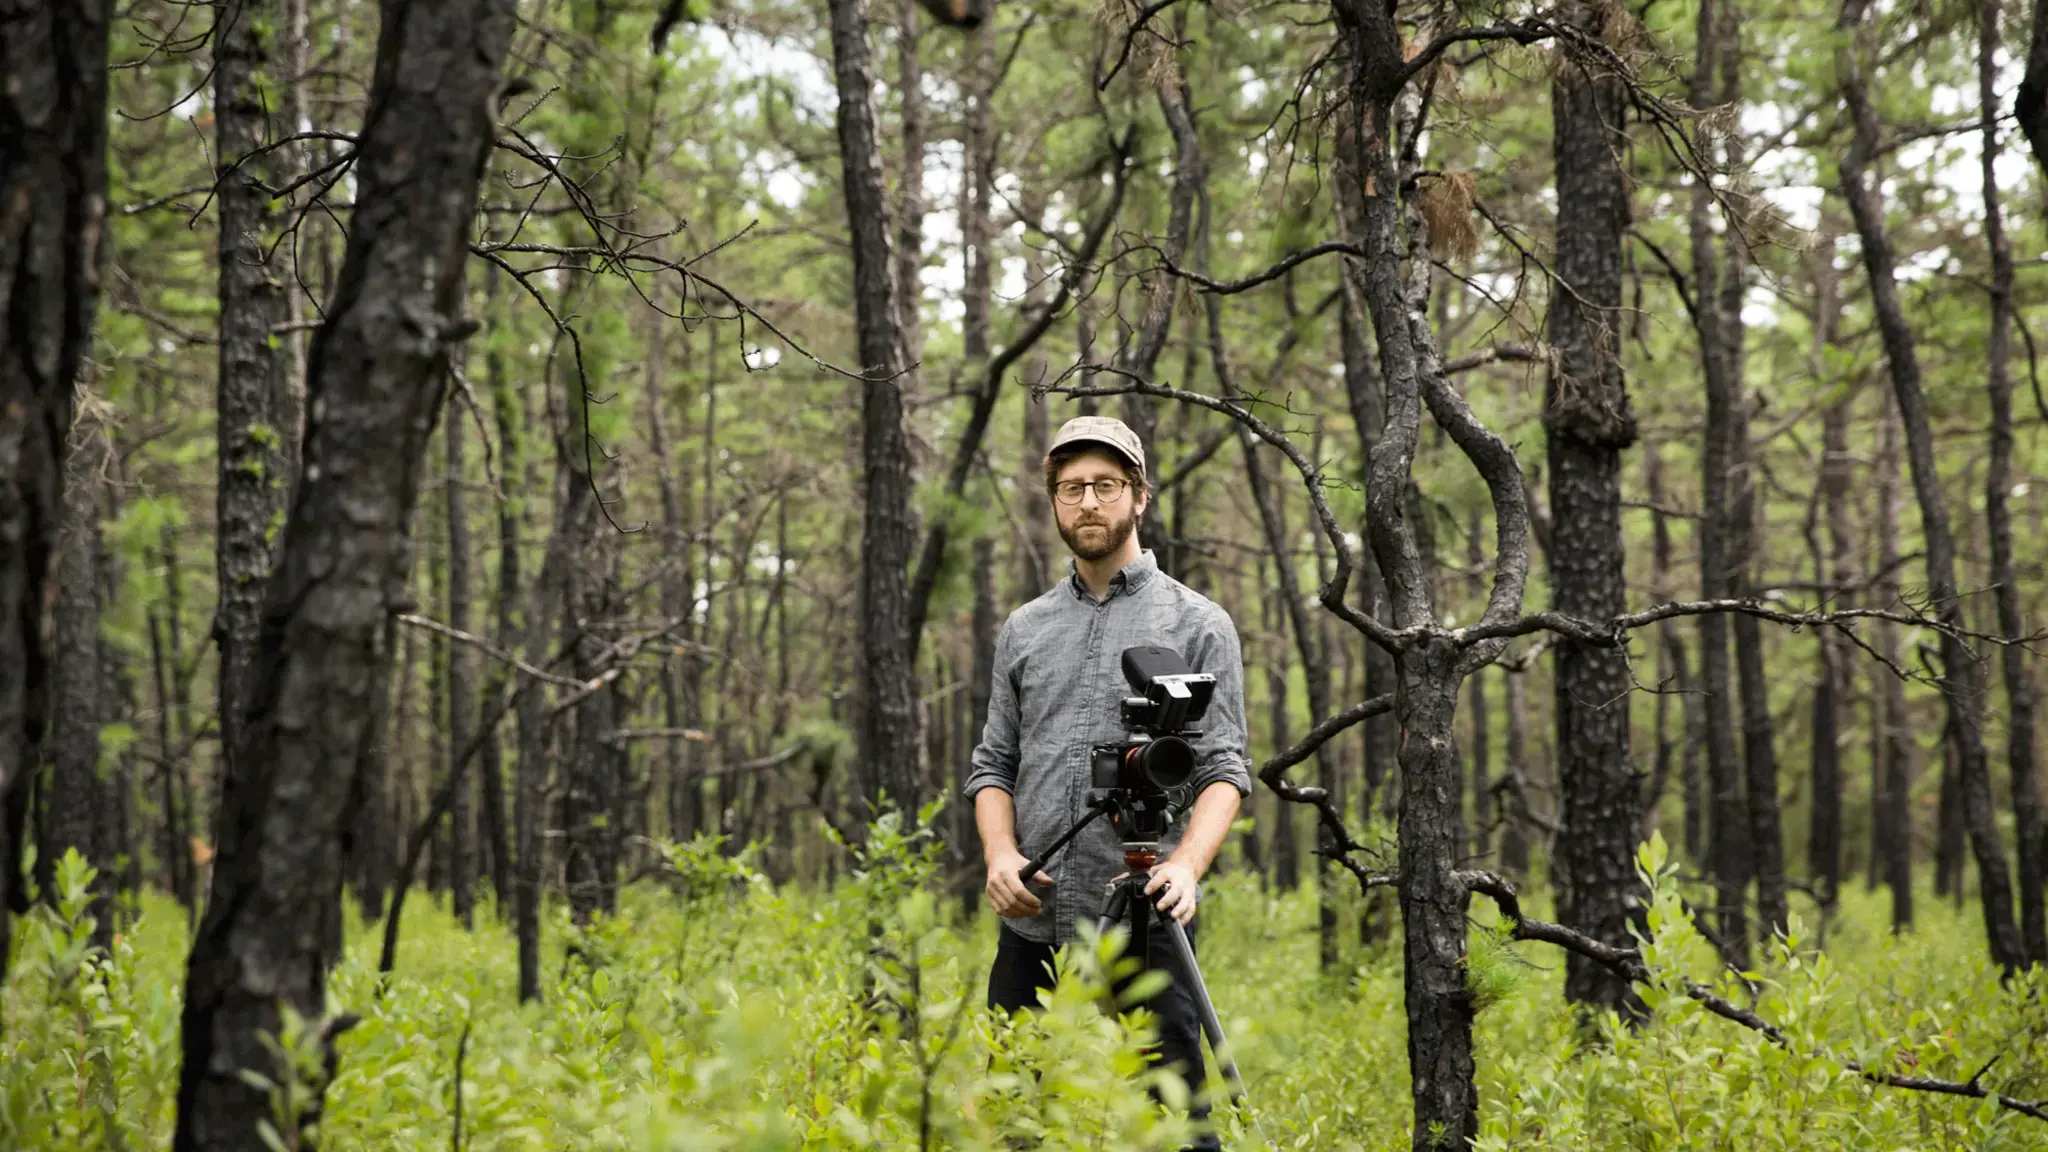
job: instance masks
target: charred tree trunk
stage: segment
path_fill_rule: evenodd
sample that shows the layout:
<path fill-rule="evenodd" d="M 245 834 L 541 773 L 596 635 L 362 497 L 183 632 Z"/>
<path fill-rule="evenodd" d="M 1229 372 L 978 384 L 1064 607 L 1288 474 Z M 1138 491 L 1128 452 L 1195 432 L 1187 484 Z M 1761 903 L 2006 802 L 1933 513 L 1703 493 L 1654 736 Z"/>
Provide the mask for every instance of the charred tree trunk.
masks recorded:
<path fill-rule="evenodd" d="M 1855 221 L 1906 443 L 1908 464 L 1921 510 L 1930 608 L 1945 626 L 1940 643 L 1942 683 L 1958 765 L 1958 786 L 1978 871 L 1987 939 L 1993 961 L 2008 972 L 2026 964 L 2027 951 L 2014 918 L 2011 877 L 1998 831 L 1982 729 L 1982 675 L 1966 644 L 1956 632 L 1964 626 L 1958 594 L 1954 540 L 1935 464 L 1931 425 L 1922 389 L 1915 337 L 1899 299 L 1882 203 L 1867 171 L 1879 143 L 1880 126 L 1864 82 L 1858 46 L 1869 0 L 1845 0 L 1840 25 L 1850 40 L 1838 51 L 1843 94 L 1856 130 L 1840 168 L 1841 185 Z"/>
<path fill-rule="evenodd" d="M 515 931 L 519 973 L 519 999 L 524 1003 L 540 999 L 539 948 L 539 920 L 546 853 L 543 837 L 550 772 L 553 723 L 544 694 L 536 685 L 522 684 L 514 707 L 519 741 L 513 800 Z M 530 594 L 525 630 L 525 659 L 536 667 L 545 665 L 557 620 L 567 615 L 563 584 L 571 529 L 558 517 L 566 502 L 559 489 L 570 481 L 564 470 L 557 466 L 553 478 L 557 519 L 551 530 L 542 568 Z"/>
<path fill-rule="evenodd" d="M 1818 632 L 1819 678 L 1813 701 L 1812 762 L 1813 797 L 1809 833 L 1808 865 L 1823 912 L 1831 912 L 1838 902 L 1842 877 L 1844 840 L 1842 746 L 1842 717 L 1851 696 L 1850 662 L 1855 658 L 1847 643 L 1831 629 Z M 1848 598 L 1854 575 L 1851 569 L 1852 541 L 1848 519 L 1853 467 L 1848 440 L 1853 391 L 1848 391 L 1828 407 L 1823 417 L 1822 458 L 1819 471 L 1816 518 L 1807 531 L 1814 551 L 1815 578 L 1839 602 Z M 1840 304 L 1834 261 L 1837 246 L 1834 231 L 1826 223 L 1812 262 L 1815 296 L 1815 363 L 1826 363 L 1826 351 L 1835 343 Z M 1823 560 L 1822 533 L 1828 542 Z"/>
<path fill-rule="evenodd" d="M 1735 408 L 1740 404 L 1741 316 L 1722 313 L 1725 294 L 1718 290 L 1722 261 L 1711 221 L 1713 202 L 1711 190 L 1695 180 L 1689 222 L 1700 350 L 1707 399 L 1703 434 L 1699 552 L 1701 599 L 1717 599 L 1731 596 L 1730 502 L 1728 490 Z M 1742 779 L 1734 735 L 1735 676 L 1730 659 L 1727 618 L 1716 612 L 1699 617 L 1704 737 L 1709 792 L 1708 861 L 1716 892 L 1718 937 L 1726 954 L 1747 957 L 1748 935 L 1745 902 L 1752 857 Z M 1702 0 L 1697 23 L 1698 54 L 1692 84 L 1694 106 L 1706 108 L 1717 101 L 1715 64 L 1724 35 L 1719 5 L 1729 0 Z"/>
<path fill-rule="evenodd" d="M 1495 798 L 1491 773 L 1489 708 L 1485 686 L 1486 670 L 1482 668 L 1472 673 L 1466 687 L 1470 717 L 1470 736 L 1467 749 L 1471 764 L 1471 787 L 1473 798 L 1473 818 L 1470 854 L 1474 859 L 1483 859 L 1490 854 L 1490 831 L 1494 823 Z M 1469 591 L 1476 601 L 1483 603 L 1484 587 L 1481 575 L 1485 563 L 1480 516 L 1475 512 L 1470 518 L 1467 539 L 1466 561 L 1471 571 Z"/>
<path fill-rule="evenodd" d="M 902 343 L 900 364 L 911 367 L 922 362 L 924 341 L 921 320 L 921 270 L 923 262 L 926 120 L 917 0 L 899 0 L 896 23 L 898 66 L 897 94 L 900 101 L 901 155 L 897 198 L 893 220 L 897 327 Z"/>
<path fill-rule="evenodd" d="M 53 862 L 74 849 L 99 869 L 93 909 L 96 940 L 105 943 L 111 937 L 114 851 L 133 851 L 128 846 L 111 843 L 111 816 L 100 760 L 100 728 L 111 712 L 100 642 L 99 499 L 101 472 L 108 464 L 104 428 L 83 417 L 73 425 L 64 477 L 63 514 L 54 572 L 58 581 L 50 691 L 52 705 L 45 758 L 48 831 L 39 852 Z M 45 888 L 46 901 L 55 894 Z"/>
<path fill-rule="evenodd" d="M 1878 677 L 1878 737 L 1872 752 L 1881 767 L 1881 791 L 1875 799 L 1872 852 L 1883 860 L 1883 875 L 1892 897 L 1892 929 L 1895 934 L 1911 929 L 1914 921 L 1912 864 L 1914 831 L 1912 820 L 1911 793 L 1915 774 L 1914 747 L 1903 681 L 1888 673 Z M 1900 598 L 1897 571 L 1901 563 L 1897 538 L 1899 466 L 1897 416 L 1889 397 L 1881 410 L 1876 482 L 1878 566 L 1885 603 L 1897 603 Z M 1898 625 L 1880 620 L 1876 630 L 1878 654 L 1892 667 L 1902 667 Z"/>
<path fill-rule="evenodd" d="M 1692 737 L 1690 676 L 1684 644 L 1674 623 L 1668 622 L 1657 626 L 1658 683 L 1670 688 L 1657 694 L 1655 712 L 1655 750 L 1651 785 L 1643 801 L 1638 836 L 1647 839 L 1658 827 L 1662 799 L 1675 767 L 1681 764 L 1684 850 L 1695 858 L 1699 848 L 1697 762 L 1690 747 Z M 1660 602 L 1671 600 L 1672 544 L 1669 519 L 1664 510 L 1665 495 L 1660 445 L 1650 445 L 1645 452 L 1646 495 L 1652 507 L 1653 598 Z M 1673 739 L 1669 713 L 1675 698 L 1680 709 L 1678 739 Z"/>
<path fill-rule="evenodd" d="M 2024 633 L 2009 510 L 2013 432 L 2011 361 L 2014 266 L 2010 240 L 2006 234 L 1996 175 L 2000 100 L 1997 94 L 2000 0 L 1982 0 L 1979 15 L 1979 90 L 1983 122 L 1982 169 L 1986 240 L 1991 256 L 1991 326 L 1986 349 L 1987 387 L 1991 408 L 1990 450 L 1986 476 L 1986 515 L 1999 633 L 2016 642 Z M 2035 703 L 2026 650 L 2015 642 L 2000 648 L 2008 715 L 2008 759 L 2016 830 L 2020 932 L 2029 962 L 2048 963 L 2048 920 L 2044 920 L 2043 886 L 2048 859 L 2034 763 Z"/>
<path fill-rule="evenodd" d="M 678 483 L 690 484 L 689 470 L 672 465 L 673 447 L 667 429 L 666 411 L 668 402 L 663 390 L 666 346 L 665 328 L 657 316 L 648 333 L 648 366 L 643 396 L 645 420 L 654 459 L 652 465 L 660 501 L 664 557 L 659 585 L 658 606 L 664 620 L 678 621 L 687 650 L 693 616 L 689 607 L 694 591 L 686 582 L 684 558 L 692 546 Z M 685 750 L 690 741 L 672 738 L 663 741 L 661 757 L 667 804 L 668 838 L 684 842 L 694 833 L 694 810 L 686 811 L 681 803 L 686 785 Z M 671 729 L 686 729 L 682 666 L 697 656 L 686 650 L 682 655 L 664 658 L 659 678 L 664 724 Z"/>
<path fill-rule="evenodd" d="M 92 330 L 107 232 L 107 55 L 113 6 L 104 0 L 25 0 L 0 13 L 0 146 L 0 290 L 0 451 L 0 666 L 9 672 L 0 678 L 0 980 L 6 976 L 10 912 L 24 909 L 19 864 L 26 828 L 27 794 L 48 714 L 49 661 L 41 631 L 49 567 L 63 515 L 63 479 L 76 383 Z"/>
<path fill-rule="evenodd" d="M 515 913 L 512 846 L 508 836 L 503 749 L 497 722 L 487 726 L 479 752 L 483 802 L 481 832 L 488 846 L 492 886 L 500 921 Z M 519 609 L 522 575 L 519 557 L 519 504 L 501 495 L 496 501 L 498 564 L 494 627 L 498 644 L 509 650 L 521 640 Z M 525 468 L 525 454 L 521 441 L 519 404 L 500 351 L 487 350 L 485 362 L 490 385 L 502 483 L 512 484 Z M 512 674 L 502 661 L 493 661 L 482 695 L 484 702 L 501 700 Z M 487 297 L 494 302 L 498 286 L 495 268 L 488 275 Z"/>
<path fill-rule="evenodd" d="M 864 797 L 872 814 L 887 804 L 916 808 L 917 735 L 908 569 L 916 537 L 910 502 L 913 481 L 909 447 L 903 425 L 904 393 L 909 377 L 903 354 L 898 285 L 892 260 L 880 147 L 873 104 L 874 72 L 868 34 L 867 0 L 830 0 L 830 29 L 838 104 L 837 125 L 852 252 L 855 309 L 862 378 L 863 517 L 858 632 L 861 706 L 857 733 Z"/>
<path fill-rule="evenodd" d="M 290 1004 L 328 1043 L 345 1022 L 326 1018 L 326 974 L 340 952 L 340 898 L 346 839 L 361 799 L 363 762 L 376 740 L 377 701 L 388 686 L 390 625 L 412 561 L 410 518 L 453 344 L 471 327 L 462 311 L 468 236 L 495 127 L 489 114 L 515 17 L 511 0 L 467 0 L 431 5 L 394 0 L 384 8 L 375 77 L 358 149 L 356 205 L 340 280 L 310 354 L 307 445 L 280 561 L 269 583 L 233 789 L 225 797 L 210 900 L 188 964 L 175 1147 L 182 1152 L 253 1147 L 259 1124 L 272 1119 L 270 1094 L 245 1080 L 246 1074 L 280 1075 L 264 1040 L 281 1029 L 281 1008 Z"/>
<path fill-rule="evenodd" d="M 451 404 L 443 423 L 446 474 L 445 507 L 448 549 L 446 596 L 449 626 L 459 631 L 471 632 L 471 605 L 470 548 L 463 485 L 466 430 L 459 405 Z M 464 775 L 456 785 L 448 816 L 448 881 L 452 892 L 453 910 L 466 929 L 473 927 L 476 866 L 473 839 L 473 778 Z M 458 773 L 458 758 L 467 755 L 478 722 L 475 653 L 467 644 L 447 643 L 447 773 Z"/>
<path fill-rule="evenodd" d="M 1266 676 L 1271 738 L 1275 749 L 1287 747 L 1291 742 L 1291 724 L 1288 703 L 1288 649 L 1282 632 L 1286 624 L 1270 597 L 1261 597 L 1262 627 L 1273 644 L 1267 660 Z M 1300 854 L 1296 823 L 1291 805 L 1282 800 L 1276 808 L 1272 850 L 1275 884 L 1282 892 L 1291 892 L 1300 885 Z"/>
<path fill-rule="evenodd" d="M 1558 356 L 1544 393 L 1553 543 L 1546 552 L 1555 609 L 1580 619 L 1607 620 L 1627 610 L 1620 517 L 1621 452 L 1637 438 L 1620 362 L 1623 236 L 1630 217 L 1627 184 L 1618 158 L 1626 152 L 1626 94 L 1620 78 L 1572 60 L 1557 68 L 1552 93 L 1557 203 L 1556 276 L 1548 311 L 1547 337 Z M 1637 889 L 1633 857 L 1640 802 L 1630 752 L 1629 709 L 1631 682 L 1623 650 L 1564 639 L 1554 647 L 1555 707 L 1563 822 L 1558 864 L 1560 922 L 1615 946 L 1629 945 L 1628 915 Z M 1567 960 L 1566 995 L 1576 1003 L 1606 1007 L 1627 1002 L 1629 985 L 1610 970 L 1573 953 Z M 1592 4 L 1572 4 L 1563 17 L 1597 37 L 1606 17 Z"/>
<path fill-rule="evenodd" d="M 270 189 L 290 184 L 293 148 L 265 148 L 275 137 L 266 108 L 266 86 L 277 14 L 269 0 L 229 0 L 217 6 L 213 37 L 218 229 L 219 365 L 217 388 L 217 563 L 219 598 L 213 633 L 219 648 L 219 726 L 225 769 L 223 786 L 235 776 L 234 754 L 243 733 L 241 698 L 260 627 L 264 585 L 275 558 L 274 540 L 289 494 L 287 445 L 297 439 L 296 413 L 287 396 L 291 345 L 277 333 L 289 318 L 287 251 L 270 240 L 276 228 Z"/>
<path fill-rule="evenodd" d="M 1526 878 L 1530 870 L 1532 828 L 1527 774 L 1525 681 L 1521 672 L 1505 668 L 1503 679 L 1504 712 L 1504 762 L 1501 802 L 1505 816 L 1501 852 L 1501 865 L 1509 877 L 1518 881 Z"/>

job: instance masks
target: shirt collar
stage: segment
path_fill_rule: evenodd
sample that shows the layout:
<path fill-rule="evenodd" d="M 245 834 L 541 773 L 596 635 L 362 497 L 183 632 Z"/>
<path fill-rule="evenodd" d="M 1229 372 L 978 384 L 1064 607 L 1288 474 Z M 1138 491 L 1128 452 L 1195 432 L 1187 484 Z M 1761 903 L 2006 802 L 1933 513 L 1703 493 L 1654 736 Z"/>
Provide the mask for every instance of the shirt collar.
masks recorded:
<path fill-rule="evenodd" d="M 1140 557 L 1118 571 L 1111 579 L 1107 599 L 1112 599 L 1121 594 L 1134 593 L 1159 571 L 1157 561 L 1152 549 L 1141 550 Z M 1080 577 L 1074 559 L 1069 558 L 1069 586 L 1074 595 L 1085 602 L 1092 602 L 1091 594 L 1085 583 Z"/>

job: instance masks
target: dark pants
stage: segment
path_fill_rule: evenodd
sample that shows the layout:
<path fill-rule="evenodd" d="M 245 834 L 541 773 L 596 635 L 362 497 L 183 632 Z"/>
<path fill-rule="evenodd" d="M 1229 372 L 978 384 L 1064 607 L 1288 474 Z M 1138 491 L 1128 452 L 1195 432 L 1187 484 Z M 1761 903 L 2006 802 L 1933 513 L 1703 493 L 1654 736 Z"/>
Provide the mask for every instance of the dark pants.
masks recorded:
<path fill-rule="evenodd" d="M 1151 1062 L 1172 1067 L 1189 1084 L 1192 1094 L 1190 1117 L 1199 1122 L 1206 1121 L 1209 1113 L 1199 1019 L 1192 996 L 1175 969 L 1172 946 L 1165 929 L 1155 915 L 1150 927 L 1150 967 L 1167 972 L 1173 981 L 1145 1005 L 1156 1015 L 1159 1043 L 1150 1053 Z M 1039 989 L 1051 989 L 1054 945 L 1027 940 L 1005 925 L 1000 929 L 998 946 L 988 985 L 988 1006 L 1014 1012 L 1037 1007 Z M 1222 1145 L 1214 1134 L 1204 1134 L 1192 1147 L 1193 1152 L 1219 1152 Z M 1196 933 L 1195 923 L 1185 928 L 1192 947 Z"/>

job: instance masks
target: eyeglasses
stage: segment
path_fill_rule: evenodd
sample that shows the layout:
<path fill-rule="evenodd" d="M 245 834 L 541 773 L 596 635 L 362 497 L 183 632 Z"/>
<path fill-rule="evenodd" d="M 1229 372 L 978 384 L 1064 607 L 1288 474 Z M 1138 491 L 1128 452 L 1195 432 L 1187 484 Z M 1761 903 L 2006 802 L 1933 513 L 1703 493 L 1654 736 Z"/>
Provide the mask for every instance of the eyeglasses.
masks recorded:
<path fill-rule="evenodd" d="M 1080 504 L 1086 491 L 1092 488 L 1099 504 L 1110 505 L 1120 501 L 1130 483 L 1124 479 L 1105 478 L 1090 482 L 1066 481 L 1055 484 L 1055 493 L 1060 503 L 1071 506 Z"/>

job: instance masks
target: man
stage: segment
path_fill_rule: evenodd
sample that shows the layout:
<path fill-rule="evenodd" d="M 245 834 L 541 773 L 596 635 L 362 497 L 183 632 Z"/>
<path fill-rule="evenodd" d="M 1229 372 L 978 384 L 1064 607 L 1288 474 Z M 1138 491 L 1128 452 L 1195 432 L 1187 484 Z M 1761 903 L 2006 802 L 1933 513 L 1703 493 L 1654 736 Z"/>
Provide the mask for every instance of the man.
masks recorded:
<path fill-rule="evenodd" d="M 1079 417 L 1061 427 L 1044 462 L 1048 498 L 1062 538 L 1074 556 L 1070 575 L 1010 616 L 997 642 L 987 723 L 963 791 L 972 799 L 985 854 L 987 899 L 1003 919 L 987 997 L 991 1006 L 1014 1011 L 1036 1005 L 1038 989 L 1050 986 L 1052 954 L 1101 914 L 1108 883 L 1124 871 L 1121 844 L 1107 820 L 1093 823 L 1026 885 L 1017 872 L 1086 812 L 1092 746 L 1124 737 L 1119 705 L 1128 690 L 1119 665 L 1124 648 L 1141 645 L 1167 646 L 1217 682 L 1197 740 L 1192 809 L 1165 841 L 1144 892 L 1193 934 L 1201 879 L 1215 858 L 1251 784 L 1246 765 L 1241 653 L 1232 622 L 1218 606 L 1160 571 L 1152 553 L 1140 549 L 1135 530 L 1149 503 L 1143 444 L 1124 422 L 1106 417 Z M 1199 1090 L 1205 1075 L 1194 1001 L 1177 979 L 1150 1004 L 1158 1019 L 1161 1058 Z M 1155 922 L 1150 953 L 1158 964 L 1172 955 L 1162 925 Z M 1209 1108 L 1198 1095 L 1192 1114 L 1205 1119 Z M 1221 1147 L 1211 1134 L 1197 1148 Z"/>

